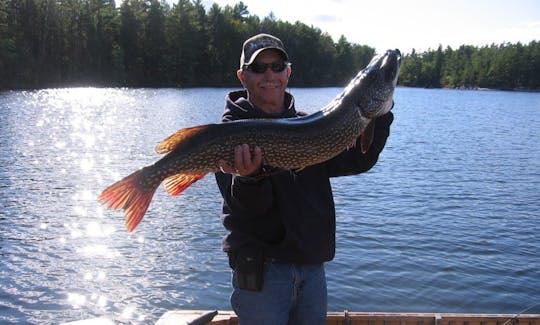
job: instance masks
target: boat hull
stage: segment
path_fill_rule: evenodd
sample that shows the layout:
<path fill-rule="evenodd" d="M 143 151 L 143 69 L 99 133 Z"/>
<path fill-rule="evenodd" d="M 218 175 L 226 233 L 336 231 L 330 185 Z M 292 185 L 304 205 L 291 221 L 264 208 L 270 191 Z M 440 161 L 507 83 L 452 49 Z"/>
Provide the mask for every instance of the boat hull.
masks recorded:
<path fill-rule="evenodd" d="M 327 325 L 439 325 L 540 325 L 540 314 L 525 314 L 521 315 L 505 314 L 474 314 L 452 313 L 385 313 L 363 312 L 353 312 L 345 311 L 343 312 L 329 312 L 327 318 Z M 184 324 L 194 320 L 201 316 L 208 315 L 210 311 L 182 310 L 166 312 L 156 323 L 156 325 Z M 218 325 L 238 325 L 238 317 L 231 311 L 218 311 L 212 321 L 207 324 Z"/>

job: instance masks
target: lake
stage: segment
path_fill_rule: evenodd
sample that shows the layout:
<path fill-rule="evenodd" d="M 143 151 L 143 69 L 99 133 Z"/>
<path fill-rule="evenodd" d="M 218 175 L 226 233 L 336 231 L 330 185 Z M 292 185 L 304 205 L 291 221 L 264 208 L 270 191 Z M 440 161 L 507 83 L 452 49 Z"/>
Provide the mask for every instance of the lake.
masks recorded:
<path fill-rule="evenodd" d="M 0 92 L 0 323 L 50 324 L 102 316 L 121 323 L 146 324 L 155 322 L 164 312 L 174 309 L 230 309 L 229 300 L 231 274 L 220 246 L 225 232 L 219 218 L 221 199 L 213 176 L 207 176 L 177 197 L 170 197 L 159 188 L 145 218 L 134 233 L 125 232 L 122 212 L 106 210 L 97 203 L 97 195 L 109 184 L 158 159 L 154 146 L 179 128 L 220 121 L 227 88 L 164 89 L 75 88 Z M 327 266 L 330 311 L 445 312 L 517 313 L 540 302 L 540 93 L 397 88 L 395 95 L 394 119 L 389 140 L 376 166 L 364 175 L 332 179 L 337 211 L 337 255 Z M 340 92 L 341 88 L 292 89 L 298 109 L 312 112 L 321 108 Z M 527 312 L 540 313 L 540 304 Z"/>

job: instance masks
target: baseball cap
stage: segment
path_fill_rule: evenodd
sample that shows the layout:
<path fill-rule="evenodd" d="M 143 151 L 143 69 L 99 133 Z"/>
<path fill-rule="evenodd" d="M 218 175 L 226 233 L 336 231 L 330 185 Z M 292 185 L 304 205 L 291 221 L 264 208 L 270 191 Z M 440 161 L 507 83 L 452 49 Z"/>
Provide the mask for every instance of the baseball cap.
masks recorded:
<path fill-rule="evenodd" d="M 242 52 L 240 59 L 240 70 L 246 65 L 252 64 L 258 54 L 264 50 L 269 49 L 275 49 L 280 51 L 286 61 L 288 61 L 288 55 L 283 45 L 282 41 L 278 38 L 269 34 L 261 33 L 250 38 L 245 41 L 243 45 Z"/>

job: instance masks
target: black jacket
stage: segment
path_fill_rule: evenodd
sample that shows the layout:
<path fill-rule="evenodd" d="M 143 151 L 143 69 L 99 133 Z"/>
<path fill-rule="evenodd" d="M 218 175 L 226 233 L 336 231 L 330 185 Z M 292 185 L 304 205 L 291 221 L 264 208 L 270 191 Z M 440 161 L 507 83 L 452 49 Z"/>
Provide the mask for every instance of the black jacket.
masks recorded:
<path fill-rule="evenodd" d="M 362 173 L 374 166 L 385 144 L 394 115 L 391 112 L 376 119 L 375 137 L 372 145 L 366 154 L 361 153 L 359 144 L 326 162 L 307 167 L 299 171 L 286 171 L 260 179 L 236 176 L 230 174 L 216 173 L 216 179 L 223 198 L 222 221 L 229 234 L 223 239 L 223 249 L 227 252 L 233 252 L 245 245 L 255 245 L 263 248 L 266 256 L 279 261 L 303 264 L 318 264 L 333 259 L 335 252 L 335 233 L 336 227 L 334 202 L 329 178 L 334 177 Z M 253 107 L 246 99 L 247 95 L 245 91 L 237 91 L 229 94 L 226 101 L 226 106 L 223 116 L 223 122 L 241 119 L 258 118 L 294 117 L 304 114 L 296 112 L 292 95 L 286 93 L 286 110 L 279 116 L 271 115 Z"/>

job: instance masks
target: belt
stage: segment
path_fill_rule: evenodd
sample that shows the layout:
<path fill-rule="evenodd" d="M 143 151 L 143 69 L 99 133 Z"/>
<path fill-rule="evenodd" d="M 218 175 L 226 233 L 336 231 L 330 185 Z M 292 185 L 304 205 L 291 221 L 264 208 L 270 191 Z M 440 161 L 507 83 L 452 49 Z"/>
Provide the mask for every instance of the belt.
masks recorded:
<path fill-rule="evenodd" d="M 234 269 L 236 264 L 236 260 L 237 254 L 236 252 L 227 252 L 229 265 L 231 269 Z M 265 256 L 264 257 L 264 263 L 268 263 L 269 264 L 274 263 L 278 263 L 282 262 L 278 259 L 273 257 Z"/>

